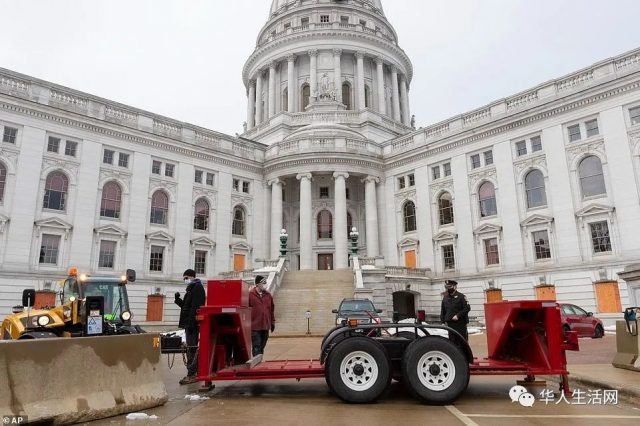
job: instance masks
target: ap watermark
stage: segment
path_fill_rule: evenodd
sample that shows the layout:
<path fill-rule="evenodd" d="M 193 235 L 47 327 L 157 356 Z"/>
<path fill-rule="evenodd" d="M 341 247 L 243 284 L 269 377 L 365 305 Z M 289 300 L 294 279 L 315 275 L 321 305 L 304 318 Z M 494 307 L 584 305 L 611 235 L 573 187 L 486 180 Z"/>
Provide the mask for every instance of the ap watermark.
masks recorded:
<path fill-rule="evenodd" d="M 552 404 L 557 405 L 563 403 L 567 405 L 618 405 L 618 390 L 588 389 L 589 390 L 574 389 L 569 399 L 564 392 L 555 392 L 551 389 L 544 389 L 539 392 L 537 401 L 535 395 L 527 390 L 524 386 L 516 385 L 511 388 L 509 392 L 509 396 L 512 402 L 517 402 L 524 407 L 532 407 L 538 401 L 547 405 Z"/>
<path fill-rule="evenodd" d="M 17 425 L 28 424 L 28 417 L 26 416 L 8 415 L 3 415 L 2 418 L 2 425 Z"/>

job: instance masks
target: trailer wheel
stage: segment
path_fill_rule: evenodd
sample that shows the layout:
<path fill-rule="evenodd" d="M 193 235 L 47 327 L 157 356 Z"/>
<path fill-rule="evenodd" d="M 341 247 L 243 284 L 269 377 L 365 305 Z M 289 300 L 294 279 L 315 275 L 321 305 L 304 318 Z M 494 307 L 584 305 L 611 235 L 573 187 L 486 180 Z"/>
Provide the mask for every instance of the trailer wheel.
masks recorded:
<path fill-rule="evenodd" d="M 449 340 L 438 336 L 431 336 L 418 339 L 412 342 L 407 348 L 403 357 L 402 363 L 403 381 L 417 398 L 427 403 L 440 404 L 447 404 L 453 402 L 466 390 L 469 380 L 469 367 L 462 350 Z"/>
<path fill-rule="evenodd" d="M 391 378 L 389 361 L 386 353 L 382 345 L 372 339 L 364 337 L 355 337 L 345 339 L 336 346 L 329 355 L 329 359 L 325 366 L 325 375 L 327 383 L 333 393 L 345 402 L 354 403 L 368 403 L 373 402 L 381 396 L 389 386 Z"/>

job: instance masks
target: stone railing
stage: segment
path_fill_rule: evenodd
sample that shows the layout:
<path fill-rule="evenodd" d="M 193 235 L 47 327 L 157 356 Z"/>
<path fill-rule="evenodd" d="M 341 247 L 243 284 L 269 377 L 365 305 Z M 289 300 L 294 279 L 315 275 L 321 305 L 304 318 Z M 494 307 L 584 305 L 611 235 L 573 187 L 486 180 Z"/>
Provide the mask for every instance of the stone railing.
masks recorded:
<path fill-rule="evenodd" d="M 255 277 L 256 274 L 254 269 L 244 269 L 246 270 L 238 271 L 232 271 L 218 273 L 221 278 L 232 279 L 245 279 Z"/>
<path fill-rule="evenodd" d="M 0 89 L 7 92 L 14 93 L 27 94 L 29 89 L 29 83 L 13 78 L 2 76 L 0 76 Z"/>
<path fill-rule="evenodd" d="M 573 75 L 560 81 L 556 82 L 556 88 L 558 92 L 572 89 L 576 86 L 582 85 L 594 79 L 594 70 L 592 69 L 577 75 Z"/>
<path fill-rule="evenodd" d="M 387 266 L 386 268 L 388 276 L 397 276 L 418 277 L 431 278 L 431 270 L 428 268 L 412 268 L 397 266 Z"/>
<path fill-rule="evenodd" d="M 364 283 L 362 273 L 362 269 L 359 257 L 354 255 L 351 259 L 353 271 L 354 271 L 354 285 L 355 289 L 364 289 Z"/>
<path fill-rule="evenodd" d="M 266 288 L 270 293 L 275 294 L 280 286 L 285 272 L 288 271 L 288 260 L 285 258 L 279 258 L 275 266 L 275 270 L 268 271 L 267 283 Z"/>

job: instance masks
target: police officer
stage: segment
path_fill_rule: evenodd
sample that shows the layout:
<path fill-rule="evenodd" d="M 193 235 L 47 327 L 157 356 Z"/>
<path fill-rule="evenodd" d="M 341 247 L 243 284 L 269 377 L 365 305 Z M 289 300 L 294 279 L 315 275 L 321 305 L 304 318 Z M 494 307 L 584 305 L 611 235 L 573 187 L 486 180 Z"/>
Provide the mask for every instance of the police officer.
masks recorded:
<path fill-rule="evenodd" d="M 446 294 L 444 296 L 442 301 L 440 318 L 442 323 L 444 323 L 449 327 L 456 331 L 466 339 L 464 340 L 468 340 L 467 322 L 469 322 L 468 318 L 468 314 L 470 310 L 470 306 L 465 295 L 457 291 L 457 282 L 453 280 L 446 280 L 445 283 Z"/>

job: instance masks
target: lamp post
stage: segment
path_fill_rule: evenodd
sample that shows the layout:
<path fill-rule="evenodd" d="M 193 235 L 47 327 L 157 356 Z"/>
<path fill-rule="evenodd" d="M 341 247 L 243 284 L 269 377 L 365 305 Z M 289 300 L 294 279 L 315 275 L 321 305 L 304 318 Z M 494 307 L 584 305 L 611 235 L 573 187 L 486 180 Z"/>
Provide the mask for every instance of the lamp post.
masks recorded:
<path fill-rule="evenodd" d="M 358 243 L 359 233 L 356 228 L 357 227 L 352 227 L 352 229 L 350 233 L 349 234 L 351 242 L 351 252 L 352 257 L 357 256 L 358 252 Z"/>
<path fill-rule="evenodd" d="M 305 316 L 307 320 L 307 330 L 306 334 L 308 335 L 312 334 L 310 332 L 310 324 L 311 314 L 311 310 L 307 310 L 305 313 Z"/>
<path fill-rule="evenodd" d="M 287 247 L 288 233 L 287 235 L 286 229 L 282 229 L 279 236 L 280 242 L 280 257 L 282 258 L 286 257 L 287 251 Z"/>

